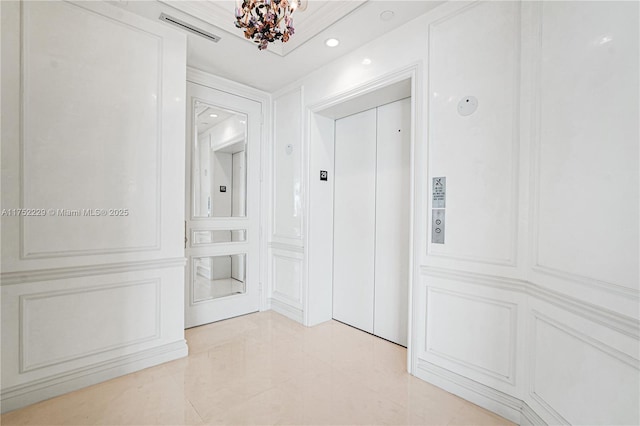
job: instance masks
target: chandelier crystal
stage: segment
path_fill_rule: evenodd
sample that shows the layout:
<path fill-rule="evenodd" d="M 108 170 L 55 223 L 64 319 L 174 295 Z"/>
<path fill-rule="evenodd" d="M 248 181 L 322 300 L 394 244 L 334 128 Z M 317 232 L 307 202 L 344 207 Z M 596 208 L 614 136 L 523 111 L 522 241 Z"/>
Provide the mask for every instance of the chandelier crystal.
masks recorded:
<path fill-rule="evenodd" d="M 259 50 L 263 50 L 267 49 L 269 43 L 279 40 L 286 43 L 294 33 L 293 20 L 292 15 L 299 5 L 299 0 L 243 0 L 241 5 L 239 1 L 236 10 L 236 27 L 243 29 L 245 37 L 257 43 Z"/>

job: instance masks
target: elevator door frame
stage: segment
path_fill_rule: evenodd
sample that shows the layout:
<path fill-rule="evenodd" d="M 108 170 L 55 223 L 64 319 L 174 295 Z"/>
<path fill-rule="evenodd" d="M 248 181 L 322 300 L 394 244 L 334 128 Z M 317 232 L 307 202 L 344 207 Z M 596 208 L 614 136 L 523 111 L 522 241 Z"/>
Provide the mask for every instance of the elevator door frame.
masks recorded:
<path fill-rule="evenodd" d="M 305 165 L 308 178 L 305 186 L 306 194 L 306 210 L 309 214 L 304 229 L 307 240 L 307 254 L 305 258 L 305 278 L 303 286 L 305 296 L 303 300 L 305 325 L 312 326 L 332 319 L 333 291 L 332 287 L 333 255 L 333 219 L 328 220 L 328 215 L 333 215 L 333 204 L 327 195 L 328 188 L 317 182 L 318 167 L 323 170 L 328 168 L 331 197 L 333 199 L 333 165 L 323 155 L 325 150 L 332 158 L 335 141 L 333 131 L 329 134 L 329 127 L 333 128 L 336 119 L 342 117 L 400 99 L 410 97 L 411 101 L 410 213 L 408 302 L 407 359 L 407 370 L 410 374 L 416 371 L 417 350 L 420 346 L 413 331 L 421 316 L 414 306 L 414 300 L 419 288 L 417 267 L 420 263 L 420 249 L 414 250 L 416 238 L 415 233 L 420 227 L 416 219 L 420 217 L 420 206 L 416 206 L 416 191 L 423 187 L 417 180 L 417 169 L 416 136 L 423 130 L 417 119 L 419 113 L 423 112 L 419 91 L 422 86 L 422 65 L 416 63 L 345 92 L 341 93 L 309 106 L 309 134 L 308 143 L 305 148 L 309 154 L 309 162 Z M 389 88 L 406 81 L 410 86 L 410 94 L 377 102 L 370 102 L 377 92 L 390 97 Z M 349 104 L 365 105 L 344 114 Z M 313 150 L 314 145 L 321 146 L 320 150 Z M 328 201 L 321 204 L 320 199 Z"/>
<path fill-rule="evenodd" d="M 408 340 L 409 286 L 409 232 L 407 224 L 410 216 L 410 174 L 406 172 L 411 165 L 411 131 L 406 139 L 395 134 L 396 125 L 401 127 L 403 132 L 411 129 L 411 95 L 400 99 L 381 103 L 377 106 L 336 119 L 334 132 L 333 273 L 332 279 L 333 319 L 405 347 Z M 399 121 L 387 121 L 390 110 L 392 116 L 400 111 Z M 343 139 L 352 130 L 359 140 Z M 354 211 L 344 203 L 362 206 Z M 402 140 L 401 144 L 391 151 L 384 152 Z M 373 164 L 367 165 L 365 160 L 370 156 Z M 367 200 L 367 188 L 372 192 Z M 355 166 L 357 171 L 350 170 Z"/>

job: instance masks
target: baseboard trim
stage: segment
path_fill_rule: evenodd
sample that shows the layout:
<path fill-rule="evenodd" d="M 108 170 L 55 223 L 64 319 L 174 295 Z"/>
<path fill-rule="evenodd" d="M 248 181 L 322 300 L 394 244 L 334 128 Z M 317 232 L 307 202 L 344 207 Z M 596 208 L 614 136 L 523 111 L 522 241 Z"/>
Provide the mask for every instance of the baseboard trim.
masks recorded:
<path fill-rule="evenodd" d="M 480 383 L 423 360 L 418 359 L 415 373 L 417 377 L 501 416 L 518 424 L 535 425 L 543 425 L 547 424 L 525 403 L 519 399 Z"/>
<path fill-rule="evenodd" d="M 520 425 L 523 426 L 529 426 L 546 425 L 547 423 L 527 404 L 523 402 Z"/>
<path fill-rule="evenodd" d="M 15 386 L 1 389 L 1 413 L 7 412 L 82 388 L 160 364 L 187 356 L 188 348 L 185 340 L 180 340 L 175 342 L 156 347 L 89 366 L 76 369 L 54 376 Z"/>
<path fill-rule="evenodd" d="M 272 310 L 289 318 L 301 324 L 304 322 L 304 317 L 302 309 L 297 308 L 290 305 L 278 299 L 270 298 L 269 300 L 270 306 Z"/>

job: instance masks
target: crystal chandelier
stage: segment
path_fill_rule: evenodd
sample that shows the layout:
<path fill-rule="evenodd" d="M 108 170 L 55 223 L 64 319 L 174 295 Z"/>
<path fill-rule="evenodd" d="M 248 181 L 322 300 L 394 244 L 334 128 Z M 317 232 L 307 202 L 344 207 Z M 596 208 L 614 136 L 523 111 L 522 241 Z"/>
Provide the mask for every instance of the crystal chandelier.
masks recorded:
<path fill-rule="evenodd" d="M 294 33 L 293 20 L 292 16 L 294 12 L 301 4 L 301 0 L 242 0 L 237 2 L 235 27 L 244 29 L 244 34 L 247 39 L 251 39 L 258 44 L 259 51 L 267 48 L 268 43 L 280 40 L 286 43 Z"/>

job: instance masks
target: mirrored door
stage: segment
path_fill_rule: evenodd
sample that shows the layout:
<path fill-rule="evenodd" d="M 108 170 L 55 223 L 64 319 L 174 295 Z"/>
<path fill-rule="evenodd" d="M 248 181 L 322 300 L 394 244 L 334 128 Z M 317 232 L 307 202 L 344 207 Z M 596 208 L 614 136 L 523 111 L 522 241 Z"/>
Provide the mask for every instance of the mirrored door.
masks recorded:
<path fill-rule="evenodd" d="M 261 117 L 261 105 L 257 102 L 188 82 L 187 153 L 186 254 L 187 258 L 185 324 L 187 328 L 256 311 L 259 307 L 259 173 Z"/>

